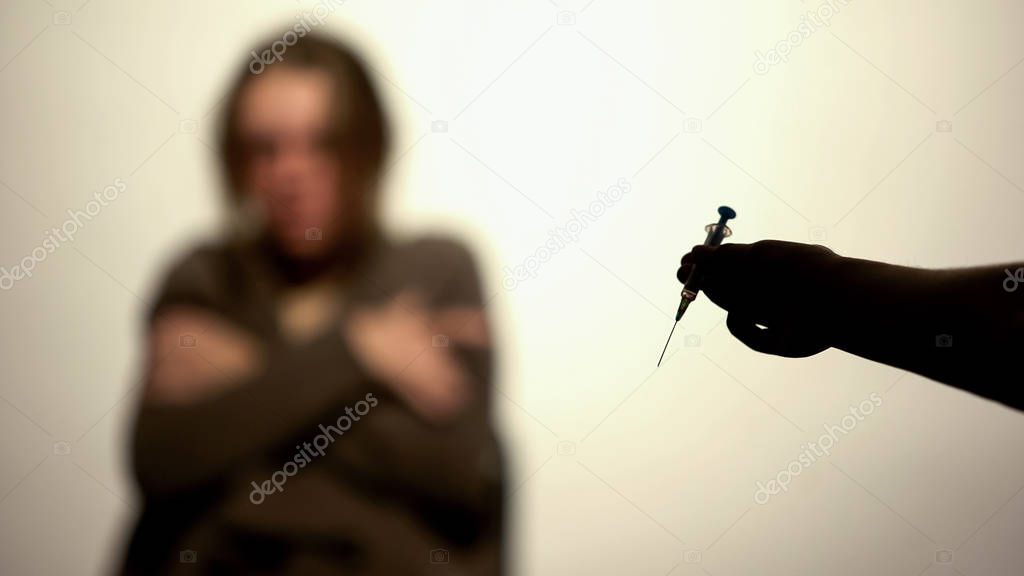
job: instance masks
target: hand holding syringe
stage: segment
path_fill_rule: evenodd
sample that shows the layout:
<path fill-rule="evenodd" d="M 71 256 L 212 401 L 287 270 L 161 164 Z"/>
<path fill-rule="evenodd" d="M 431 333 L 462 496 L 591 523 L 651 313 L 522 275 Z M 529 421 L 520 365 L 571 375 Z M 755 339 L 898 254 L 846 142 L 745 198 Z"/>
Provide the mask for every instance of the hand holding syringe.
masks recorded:
<path fill-rule="evenodd" d="M 696 299 L 699 289 L 699 271 L 695 266 L 685 283 L 681 295 L 681 299 L 675 317 L 675 321 L 658 363 L 659 367 L 668 345 L 676 326 L 691 302 Z M 708 246 L 719 246 L 723 239 L 731 235 L 731 231 L 726 224 L 727 221 L 736 217 L 735 211 L 727 206 L 721 206 L 718 210 L 720 217 L 718 222 L 704 227 L 708 234 L 703 245 Z"/>
<path fill-rule="evenodd" d="M 682 257 L 675 277 L 684 285 L 676 323 L 699 292 L 705 292 L 708 300 L 726 312 L 725 325 L 731 335 L 753 351 L 788 358 L 806 358 L 832 348 L 919 374 L 1024 411 L 1024 401 L 1016 388 L 999 385 L 1002 380 L 979 377 L 979 366 L 993 374 L 1009 375 L 1019 368 L 1019 352 L 1024 349 L 1024 293 L 1018 286 L 1024 279 L 1024 261 L 964 268 L 924 269 L 838 255 L 826 246 L 766 239 L 748 244 L 720 244 L 729 233 L 725 223 L 736 214 L 726 206 L 719 209 L 720 221 L 707 227 L 707 239 Z"/>

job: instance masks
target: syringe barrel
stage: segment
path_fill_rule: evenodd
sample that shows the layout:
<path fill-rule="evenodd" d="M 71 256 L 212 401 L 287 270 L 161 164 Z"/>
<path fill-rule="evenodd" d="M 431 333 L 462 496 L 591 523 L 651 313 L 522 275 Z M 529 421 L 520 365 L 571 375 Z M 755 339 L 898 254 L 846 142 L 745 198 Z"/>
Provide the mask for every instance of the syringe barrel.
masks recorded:
<path fill-rule="evenodd" d="M 719 222 L 710 224 L 705 227 L 707 234 L 704 245 L 709 246 L 717 246 L 721 244 L 723 239 L 731 235 L 731 231 L 726 224 L 728 220 L 736 217 L 735 211 L 726 206 L 721 206 L 718 211 L 720 216 Z M 677 320 L 686 307 L 682 301 L 693 301 L 700 289 L 699 282 L 700 277 L 695 266 L 691 271 L 689 276 L 684 283 L 684 287 L 681 295 L 682 299 L 679 310 L 677 314 Z"/>
<path fill-rule="evenodd" d="M 732 234 L 728 226 L 721 222 L 706 226 L 707 236 L 704 244 L 708 246 L 716 246 L 720 245 L 724 238 Z"/>

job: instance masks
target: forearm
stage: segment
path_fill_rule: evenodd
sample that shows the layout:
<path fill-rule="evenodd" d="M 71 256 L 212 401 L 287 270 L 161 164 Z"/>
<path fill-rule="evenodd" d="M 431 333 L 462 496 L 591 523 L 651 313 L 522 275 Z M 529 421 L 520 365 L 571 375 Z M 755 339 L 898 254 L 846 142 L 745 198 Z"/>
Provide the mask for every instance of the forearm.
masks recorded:
<path fill-rule="evenodd" d="M 1013 392 L 1004 388 L 1005 379 L 990 380 L 991 375 L 1010 375 L 1011 364 L 1024 346 L 1024 294 L 1009 293 L 1003 287 L 1006 266 L 943 270 L 922 270 L 844 257 L 836 268 L 835 287 L 836 301 L 830 303 L 838 317 L 831 320 L 830 338 L 835 347 L 860 356 L 908 370 L 1020 409 L 1024 407 Z"/>
<path fill-rule="evenodd" d="M 366 425 L 359 430 L 364 440 L 357 445 L 368 456 L 358 460 L 355 443 L 350 443 L 352 462 L 360 461 L 360 470 L 382 485 L 390 486 L 423 501 L 438 501 L 480 510 L 491 480 L 486 473 L 481 473 L 481 459 L 485 460 L 493 442 L 490 426 L 490 410 L 493 354 L 489 342 L 489 331 L 484 313 L 484 302 L 476 266 L 471 255 L 458 244 L 436 239 L 425 239 L 411 246 L 399 257 L 401 277 L 396 279 L 396 284 L 416 287 L 433 309 L 435 322 L 446 311 L 460 310 L 464 313 L 434 326 L 450 341 L 445 350 L 464 372 L 469 399 L 453 420 L 435 422 L 419 413 L 410 406 L 384 402 L 379 412 L 368 416 Z M 346 446 L 336 456 L 344 458 Z"/>
<path fill-rule="evenodd" d="M 501 457 L 490 423 L 492 379 L 492 354 L 488 328 L 483 309 L 485 305 L 472 256 L 461 246 L 443 240 L 427 239 L 410 246 L 397 257 L 389 279 L 396 293 L 403 287 L 415 287 L 431 310 L 432 331 L 447 337 L 445 352 L 464 372 L 467 393 L 461 406 L 441 417 L 418 409 L 415 402 L 389 395 L 382 397 L 379 405 L 353 428 L 352 434 L 334 445 L 323 463 L 347 480 L 363 482 L 369 489 L 398 500 L 419 513 L 422 518 L 454 541 L 471 541 L 499 519 L 502 498 Z M 428 348 L 420 358 L 429 365 L 426 356 L 439 352 Z M 423 367 L 415 364 L 405 366 L 409 371 Z"/>
<path fill-rule="evenodd" d="M 427 521 L 456 540 L 471 540 L 492 520 L 493 512 L 501 506 L 501 456 L 489 422 L 489 353 L 482 350 L 459 350 L 458 355 L 473 376 L 474 397 L 453 420 L 435 424 L 419 416 L 398 400 L 387 396 L 353 428 L 352 433 L 331 447 L 324 464 L 340 476 L 361 482 L 371 489 L 405 501 Z"/>
<path fill-rule="evenodd" d="M 151 496 L 165 495 L 205 484 L 228 472 L 238 463 L 288 442 L 307 427 L 314 426 L 327 411 L 342 403 L 355 403 L 373 389 L 339 333 L 329 332 L 304 345 L 292 347 L 283 345 L 267 352 L 265 367 L 259 373 L 235 383 L 230 389 L 210 399 L 184 404 L 144 403 L 138 415 L 132 449 L 134 469 L 144 493 Z"/>

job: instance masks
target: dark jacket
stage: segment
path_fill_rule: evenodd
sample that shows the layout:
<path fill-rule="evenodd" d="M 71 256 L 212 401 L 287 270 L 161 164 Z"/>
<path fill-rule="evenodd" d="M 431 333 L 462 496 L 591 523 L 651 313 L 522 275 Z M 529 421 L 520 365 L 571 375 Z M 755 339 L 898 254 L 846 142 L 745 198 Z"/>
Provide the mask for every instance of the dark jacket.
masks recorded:
<path fill-rule="evenodd" d="M 492 357 L 488 350 L 451 345 L 452 351 L 472 376 L 476 394 L 470 408 L 449 424 L 437 425 L 424 421 L 369 376 L 337 330 L 330 330 L 303 344 L 292 344 L 283 337 L 275 315 L 274 297 L 289 280 L 263 242 L 222 242 L 195 249 L 171 268 L 150 311 L 152 317 L 171 304 L 195 305 L 217 314 L 257 337 L 267 350 L 261 372 L 215 398 L 185 405 L 140 405 L 133 436 L 132 464 L 143 498 L 143 510 L 131 538 L 123 566 L 124 574 L 433 574 L 496 575 L 502 571 L 504 489 L 502 456 L 490 420 Z M 461 245 L 438 237 L 407 243 L 380 242 L 350 266 L 342 316 L 361 303 L 381 302 L 404 287 L 417 287 L 430 307 L 463 304 L 484 306 L 474 260 Z M 283 490 L 262 494 L 257 488 L 291 461 Z M 302 448 L 323 433 L 333 438 L 322 456 Z M 356 423 L 341 417 L 354 409 L 365 414 Z"/>

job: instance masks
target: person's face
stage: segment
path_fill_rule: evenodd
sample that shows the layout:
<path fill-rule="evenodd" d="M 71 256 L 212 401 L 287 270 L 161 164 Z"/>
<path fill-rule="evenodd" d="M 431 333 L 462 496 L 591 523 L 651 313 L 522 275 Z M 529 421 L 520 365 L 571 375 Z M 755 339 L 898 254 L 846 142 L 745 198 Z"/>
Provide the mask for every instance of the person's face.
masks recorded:
<path fill-rule="evenodd" d="M 241 96 L 238 119 L 239 133 L 249 152 L 244 170 L 244 191 L 260 210 L 271 235 L 289 255 L 299 259 L 314 258 L 322 254 L 354 228 L 363 214 L 362 195 L 351 171 L 347 170 L 339 156 L 331 128 L 332 88 L 329 77 L 322 71 L 275 67 L 251 81 Z"/>

